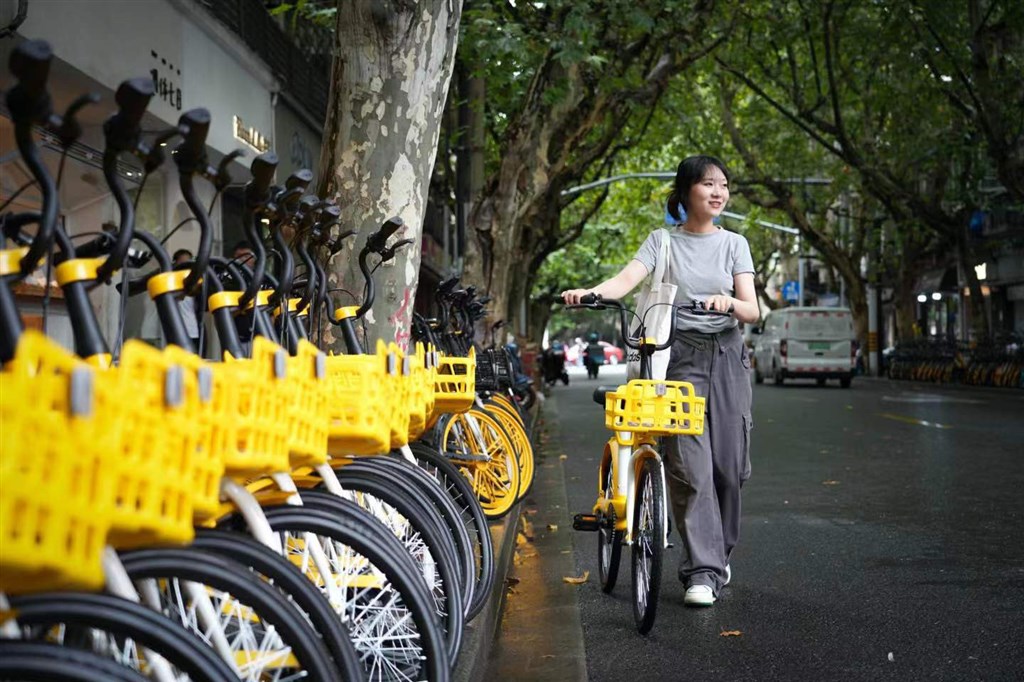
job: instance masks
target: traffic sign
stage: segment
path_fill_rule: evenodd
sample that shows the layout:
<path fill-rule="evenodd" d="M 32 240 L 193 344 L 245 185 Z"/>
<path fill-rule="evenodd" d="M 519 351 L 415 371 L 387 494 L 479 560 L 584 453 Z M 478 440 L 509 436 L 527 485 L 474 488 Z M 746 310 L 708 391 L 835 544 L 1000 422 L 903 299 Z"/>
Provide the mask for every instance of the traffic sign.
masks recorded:
<path fill-rule="evenodd" d="M 782 288 L 783 299 L 789 302 L 798 302 L 799 300 L 800 291 L 799 282 L 795 280 L 791 280 L 785 282 Z"/>

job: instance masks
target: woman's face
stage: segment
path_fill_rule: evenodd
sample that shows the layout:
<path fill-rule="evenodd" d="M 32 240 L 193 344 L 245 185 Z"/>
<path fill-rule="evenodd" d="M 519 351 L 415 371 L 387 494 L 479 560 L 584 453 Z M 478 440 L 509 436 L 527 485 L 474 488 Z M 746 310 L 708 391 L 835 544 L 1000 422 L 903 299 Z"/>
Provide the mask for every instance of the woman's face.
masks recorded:
<path fill-rule="evenodd" d="M 708 219 L 719 216 L 724 209 L 730 195 L 727 179 L 721 169 L 716 166 L 712 165 L 706 171 L 702 179 L 691 187 L 686 207 L 688 216 L 695 220 Z"/>

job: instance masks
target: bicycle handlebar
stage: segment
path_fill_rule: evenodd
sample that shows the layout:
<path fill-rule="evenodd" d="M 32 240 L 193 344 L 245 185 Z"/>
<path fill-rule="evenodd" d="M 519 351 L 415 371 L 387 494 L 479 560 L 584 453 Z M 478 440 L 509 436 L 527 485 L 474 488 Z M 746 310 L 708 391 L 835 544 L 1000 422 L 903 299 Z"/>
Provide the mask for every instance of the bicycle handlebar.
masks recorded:
<path fill-rule="evenodd" d="M 58 212 L 56 186 L 41 159 L 32 137 L 32 124 L 46 125 L 52 116 L 52 103 L 46 88 L 52 54 L 49 44 L 40 40 L 30 40 L 22 43 L 13 50 L 9 62 L 10 71 L 19 82 L 6 93 L 6 104 L 14 122 L 16 143 L 20 153 L 42 194 L 42 202 L 37 232 L 20 264 L 21 276 L 27 276 L 45 255 L 54 236 Z"/>
<path fill-rule="evenodd" d="M 121 182 L 117 168 L 118 156 L 124 152 L 135 153 L 140 151 L 141 122 L 149 102 L 156 91 L 150 78 L 135 78 L 122 82 L 114 96 L 119 110 L 105 122 L 103 127 L 106 143 L 103 160 L 104 175 L 118 206 L 120 215 L 119 228 L 114 245 L 107 258 L 97 271 L 97 281 L 108 281 L 112 274 L 121 267 L 133 237 L 135 221 L 134 206 Z"/>
<path fill-rule="evenodd" d="M 579 305 L 567 305 L 566 308 L 588 308 L 602 310 L 608 307 L 618 308 L 620 315 L 622 339 L 626 346 L 634 349 L 641 350 L 641 346 L 648 346 L 640 338 L 634 339 L 628 334 L 628 326 L 626 313 L 630 312 L 620 300 L 605 298 L 598 294 L 592 292 L 581 296 Z M 731 305 L 727 311 L 720 311 L 708 309 L 704 301 L 691 300 L 690 305 L 670 305 L 674 309 L 682 309 L 696 315 L 731 316 L 735 308 Z M 671 346 L 673 339 L 669 338 L 666 342 L 654 346 L 655 351 L 665 350 Z M 638 331 L 643 334 L 645 330 L 641 319 L 641 325 Z"/>

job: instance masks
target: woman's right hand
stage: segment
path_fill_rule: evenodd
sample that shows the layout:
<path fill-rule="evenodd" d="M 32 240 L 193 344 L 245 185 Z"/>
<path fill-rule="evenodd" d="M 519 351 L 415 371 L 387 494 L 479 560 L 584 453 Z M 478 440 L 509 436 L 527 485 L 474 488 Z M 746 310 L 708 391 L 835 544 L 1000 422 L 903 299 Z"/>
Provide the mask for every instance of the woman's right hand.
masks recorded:
<path fill-rule="evenodd" d="M 581 297 L 592 292 L 590 289 L 572 289 L 561 292 L 561 295 L 565 304 L 568 305 L 579 305 Z"/>

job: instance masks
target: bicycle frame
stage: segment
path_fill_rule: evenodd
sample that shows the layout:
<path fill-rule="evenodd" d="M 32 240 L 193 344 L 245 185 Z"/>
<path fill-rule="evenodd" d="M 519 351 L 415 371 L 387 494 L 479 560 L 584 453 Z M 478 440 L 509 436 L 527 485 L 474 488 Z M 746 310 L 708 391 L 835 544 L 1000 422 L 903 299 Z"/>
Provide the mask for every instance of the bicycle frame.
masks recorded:
<path fill-rule="evenodd" d="M 653 444 L 653 439 L 637 438 L 638 446 L 622 445 L 613 437 L 606 443 L 599 470 L 598 489 L 599 497 L 593 508 L 593 513 L 606 518 L 613 513 L 616 520 L 615 530 L 624 531 L 624 544 L 632 546 L 634 539 L 634 506 L 638 493 L 637 486 L 638 474 L 644 462 L 649 459 L 656 461 L 663 483 L 666 483 L 662 457 Z M 662 541 L 662 548 L 668 548 L 668 512 L 666 504 L 663 510 L 666 531 Z M 607 475 L 611 469 L 612 491 L 601 490 Z"/>

